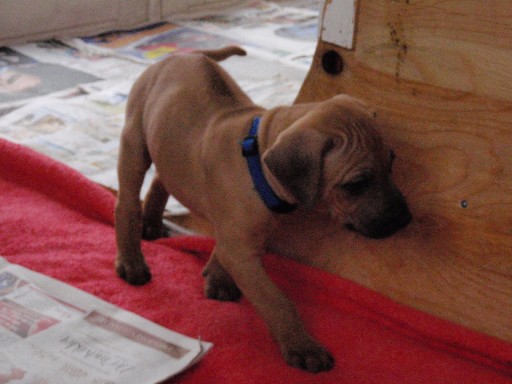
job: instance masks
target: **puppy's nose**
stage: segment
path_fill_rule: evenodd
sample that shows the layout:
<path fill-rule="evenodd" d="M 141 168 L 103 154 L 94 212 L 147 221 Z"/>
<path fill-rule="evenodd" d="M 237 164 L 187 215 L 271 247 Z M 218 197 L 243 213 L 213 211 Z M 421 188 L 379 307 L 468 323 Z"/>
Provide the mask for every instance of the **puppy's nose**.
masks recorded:
<path fill-rule="evenodd" d="M 396 199 L 394 199 L 381 216 L 371 221 L 367 226 L 367 236 L 373 238 L 384 238 L 390 236 L 399 230 L 407 226 L 412 220 L 412 216 L 403 196 L 399 195 Z"/>

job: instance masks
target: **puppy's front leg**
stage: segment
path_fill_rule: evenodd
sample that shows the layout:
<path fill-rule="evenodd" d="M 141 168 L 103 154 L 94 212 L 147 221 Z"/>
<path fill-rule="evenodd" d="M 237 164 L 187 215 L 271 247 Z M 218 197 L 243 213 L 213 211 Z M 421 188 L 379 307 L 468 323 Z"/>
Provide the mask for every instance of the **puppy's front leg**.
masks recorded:
<path fill-rule="evenodd" d="M 235 242 L 231 239 L 226 242 L 219 240 L 214 252 L 216 259 L 230 275 L 238 287 L 260 314 L 263 318 L 273 336 L 277 340 L 284 358 L 289 365 L 312 372 L 328 371 L 334 364 L 334 360 L 330 353 L 312 338 L 307 332 L 294 306 L 272 281 L 266 273 L 261 263 L 262 251 L 256 248 L 241 247 L 242 242 Z"/>

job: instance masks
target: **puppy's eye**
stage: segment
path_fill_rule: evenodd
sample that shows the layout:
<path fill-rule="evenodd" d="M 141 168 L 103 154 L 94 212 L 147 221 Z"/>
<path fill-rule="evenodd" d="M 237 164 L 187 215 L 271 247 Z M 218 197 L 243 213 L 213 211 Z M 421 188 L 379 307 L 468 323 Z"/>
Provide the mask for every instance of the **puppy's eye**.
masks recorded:
<path fill-rule="evenodd" d="M 371 177 L 367 176 L 348 183 L 342 184 L 341 188 L 350 194 L 350 195 L 355 196 L 359 196 L 363 194 L 370 187 L 371 183 Z"/>

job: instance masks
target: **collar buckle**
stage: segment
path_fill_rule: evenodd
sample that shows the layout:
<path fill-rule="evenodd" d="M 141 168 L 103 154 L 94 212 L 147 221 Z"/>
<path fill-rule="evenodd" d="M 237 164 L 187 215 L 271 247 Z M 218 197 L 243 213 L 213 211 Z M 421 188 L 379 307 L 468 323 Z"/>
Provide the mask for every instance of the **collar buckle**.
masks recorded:
<path fill-rule="evenodd" d="M 241 143 L 242 149 L 242 153 L 243 157 L 258 156 L 259 154 L 259 148 L 257 138 L 257 136 L 252 135 L 248 135 Z"/>

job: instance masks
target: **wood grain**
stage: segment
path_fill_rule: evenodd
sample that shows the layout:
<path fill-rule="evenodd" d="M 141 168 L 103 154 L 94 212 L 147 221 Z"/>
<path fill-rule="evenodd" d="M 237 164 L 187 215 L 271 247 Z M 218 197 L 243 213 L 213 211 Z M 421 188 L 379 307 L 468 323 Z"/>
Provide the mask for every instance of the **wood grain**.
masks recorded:
<path fill-rule="evenodd" d="M 369 240 L 322 223 L 302 231 L 310 238 L 311 249 L 299 252 L 299 259 L 360 283 L 403 303 L 505 340 L 512 341 L 512 113 L 510 78 L 504 68 L 512 68 L 512 31 L 502 34 L 493 29 L 496 24 L 505 25 L 504 17 L 512 12 L 512 6 L 502 1 L 491 1 L 496 7 L 474 1 L 385 1 L 361 1 L 355 51 L 348 51 L 324 42 L 319 42 L 312 67 L 296 102 L 326 99 L 338 93 L 347 93 L 363 99 L 377 109 L 383 136 L 398 154 L 393 177 L 406 196 L 415 218 L 413 224 L 403 232 L 385 240 Z M 335 77 L 322 69 L 322 56 L 329 51 L 340 53 L 344 63 L 343 72 Z M 290 242 L 297 230 L 290 222 Z M 468 20 L 484 20 L 475 27 Z M 390 34 L 391 26 L 397 31 Z"/>
<path fill-rule="evenodd" d="M 359 14 L 356 41 L 356 58 L 368 67 L 394 76 L 397 81 L 411 80 L 456 90 L 508 100 L 512 100 L 512 75 L 509 68 L 512 58 L 512 8 L 508 0 L 490 0 L 484 2 L 477 0 L 370 0 L 359 2 Z"/>

